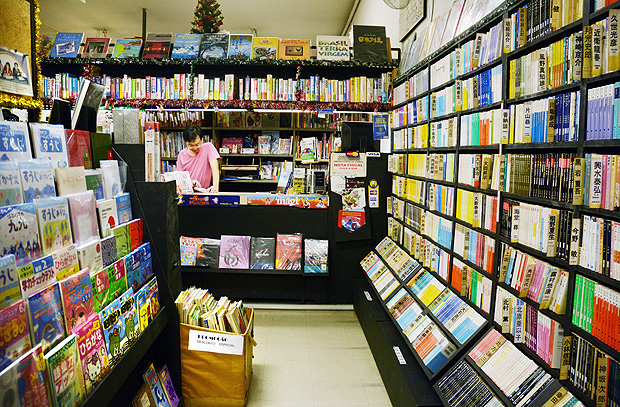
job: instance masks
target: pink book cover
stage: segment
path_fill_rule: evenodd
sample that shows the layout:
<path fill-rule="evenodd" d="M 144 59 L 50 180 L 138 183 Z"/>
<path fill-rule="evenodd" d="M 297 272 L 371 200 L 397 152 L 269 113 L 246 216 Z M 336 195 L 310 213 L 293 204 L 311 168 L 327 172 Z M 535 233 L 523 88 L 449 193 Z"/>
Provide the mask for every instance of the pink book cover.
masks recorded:
<path fill-rule="evenodd" d="M 94 312 L 85 322 L 74 329 L 74 332 L 77 336 L 78 350 L 82 366 L 82 369 L 87 395 L 98 385 L 109 370 L 109 362 L 102 330 L 101 320 L 99 315 Z"/>
<path fill-rule="evenodd" d="M 31 348 L 31 343 L 25 301 L 21 300 L 1 310 L 0 311 L 0 333 L 2 333 L 0 340 L 0 372 Z"/>
<path fill-rule="evenodd" d="M 85 169 L 92 169 L 92 156 L 89 131 L 66 129 L 67 148 L 69 155 L 69 162 L 70 166 L 84 166 Z"/>
<path fill-rule="evenodd" d="M 72 333 L 75 327 L 85 322 L 95 311 L 93 296 L 92 291 L 91 280 L 88 267 L 62 281 L 61 280 L 60 284 L 64 310 L 65 324 L 68 333 Z"/>
<path fill-rule="evenodd" d="M 69 195 L 68 197 L 71 221 L 71 226 L 73 233 L 75 243 L 79 245 L 99 236 L 96 208 L 96 201 L 92 191 L 90 190 L 83 192 Z"/>
<path fill-rule="evenodd" d="M 0 372 L 0 393 L 3 397 L 3 406 L 29 406 L 46 407 L 51 406 L 47 390 L 47 372 L 45 368 L 45 361 L 43 360 L 42 345 L 38 344 L 32 349 L 28 351 L 4 370 Z"/>
<path fill-rule="evenodd" d="M 249 269 L 250 243 L 250 236 L 245 236 L 221 235 L 220 252 L 219 268 Z"/>

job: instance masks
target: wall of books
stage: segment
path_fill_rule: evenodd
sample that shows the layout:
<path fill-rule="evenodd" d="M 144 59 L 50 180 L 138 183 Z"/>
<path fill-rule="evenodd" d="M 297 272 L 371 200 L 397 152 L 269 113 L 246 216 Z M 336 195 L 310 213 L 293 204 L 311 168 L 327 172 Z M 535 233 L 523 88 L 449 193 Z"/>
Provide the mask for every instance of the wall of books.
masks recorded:
<path fill-rule="evenodd" d="M 617 301 L 620 296 L 618 237 L 620 176 L 618 159 L 619 55 L 616 38 L 620 3 L 530 0 L 506 2 L 467 31 L 445 41 L 431 28 L 427 29 L 428 49 L 409 61 L 395 83 L 392 115 L 394 152 L 389 159 L 389 171 L 393 173 L 392 195 L 388 200 L 388 236 L 361 264 L 394 320 L 446 405 L 617 405 L 620 388 L 620 356 Z M 468 2 L 457 1 L 447 19 L 460 7 L 460 19 L 468 15 Z M 487 14 L 482 5 L 475 12 Z"/>

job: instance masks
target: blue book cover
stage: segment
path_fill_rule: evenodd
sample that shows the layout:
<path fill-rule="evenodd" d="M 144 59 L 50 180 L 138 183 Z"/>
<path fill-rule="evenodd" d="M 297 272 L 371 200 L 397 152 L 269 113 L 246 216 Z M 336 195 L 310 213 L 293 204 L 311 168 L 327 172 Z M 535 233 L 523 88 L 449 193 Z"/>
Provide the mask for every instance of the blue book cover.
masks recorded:
<path fill-rule="evenodd" d="M 14 205 L 23 203 L 22 189 L 21 184 L 21 179 L 19 171 L 18 162 L 0 161 L 0 206 Z"/>
<path fill-rule="evenodd" d="M 253 35 L 247 34 L 231 34 L 229 39 L 228 52 L 228 58 L 235 58 L 250 59 L 252 52 L 252 47 Z"/>
<path fill-rule="evenodd" d="M 132 212 L 130 194 L 126 192 L 115 196 L 116 201 L 117 213 L 117 219 L 120 224 L 126 223 L 132 220 Z"/>
<path fill-rule="evenodd" d="M 150 242 L 146 242 L 137 249 L 140 250 L 140 285 L 148 281 L 150 277 L 154 275 L 152 263 L 151 253 Z"/>
<path fill-rule="evenodd" d="M 172 407 L 167 397 L 162 384 L 154 368 L 152 362 L 143 374 L 144 380 L 147 384 L 147 386 L 155 401 L 156 407 Z"/>
<path fill-rule="evenodd" d="M 0 279 L 0 310 L 7 307 L 21 299 L 21 294 L 16 266 L 15 256 L 11 254 L 0 258 L 0 276 L 3 276 Z"/>
<path fill-rule="evenodd" d="M 100 312 L 100 316 L 102 323 L 102 328 L 103 332 L 109 359 L 112 364 L 116 363 L 122 355 L 126 347 L 127 338 L 125 332 L 124 314 L 121 311 L 121 302 L 119 297 L 113 301 Z"/>
<path fill-rule="evenodd" d="M 43 351 L 46 352 L 60 342 L 64 337 L 65 330 L 63 316 L 62 300 L 58 283 L 54 283 L 46 288 L 34 294 L 28 298 L 28 310 L 31 323 L 31 337 L 34 343 L 41 343 L 43 347 Z"/>
<path fill-rule="evenodd" d="M 136 302 L 134 292 L 132 288 L 128 288 L 119 298 L 121 306 L 120 310 L 124 317 L 125 331 L 126 341 L 124 344 L 125 349 L 122 351 L 125 352 L 131 344 L 140 334 L 140 328 L 138 315 L 136 311 Z"/>
<path fill-rule="evenodd" d="M 49 57 L 76 58 L 79 52 L 83 37 L 84 33 L 76 33 L 58 32 L 56 36 L 54 44 L 51 52 Z"/>
<path fill-rule="evenodd" d="M 201 34 L 176 34 L 174 43 L 171 55 L 171 59 L 196 59 L 200 48 L 201 38 Z"/>
<path fill-rule="evenodd" d="M 135 292 L 142 285 L 140 278 L 141 256 L 141 252 L 139 247 L 124 257 L 125 267 L 127 282 L 128 287 L 131 287 Z"/>
<path fill-rule="evenodd" d="M 55 197 L 56 193 L 54 178 L 54 171 L 50 160 L 36 159 L 37 160 L 23 161 L 19 161 L 19 169 L 24 197 L 24 202 L 29 203 L 34 201 L 34 199 L 42 198 Z"/>
<path fill-rule="evenodd" d="M 142 44 L 142 39 L 116 39 L 115 46 L 112 54 L 112 58 L 126 58 L 139 57 Z"/>
<path fill-rule="evenodd" d="M 201 35 L 199 57 L 201 59 L 213 58 L 220 59 L 224 59 L 228 56 L 229 42 L 229 35 L 225 33 L 206 33 Z"/>
<path fill-rule="evenodd" d="M 0 161 L 15 161 L 28 160 L 32 158 L 31 148 L 29 138 L 28 125 L 23 122 L 0 121 L 0 138 L 3 141 L 0 145 Z"/>
<path fill-rule="evenodd" d="M 19 205 L 0 207 L 0 255 L 6 256 L 12 253 L 15 257 L 16 266 L 20 266 L 26 262 L 34 260 L 42 255 L 41 243 L 38 226 L 36 210 L 34 203 L 26 203 Z"/>
<path fill-rule="evenodd" d="M 58 124 L 34 123 L 30 122 L 30 126 L 32 143 L 35 157 L 38 158 L 51 160 L 53 168 L 58 168 L 69 167 L 68 151 L 65 130 L 63 126 Z"/>
<path fill-rule="evenodd" d="M 613 139 L 620 139 L 620 130 L 619 126 L 620 120 L 620 82 L 616 82 L 614 85 L 614 103 L 613 126 Z"/>

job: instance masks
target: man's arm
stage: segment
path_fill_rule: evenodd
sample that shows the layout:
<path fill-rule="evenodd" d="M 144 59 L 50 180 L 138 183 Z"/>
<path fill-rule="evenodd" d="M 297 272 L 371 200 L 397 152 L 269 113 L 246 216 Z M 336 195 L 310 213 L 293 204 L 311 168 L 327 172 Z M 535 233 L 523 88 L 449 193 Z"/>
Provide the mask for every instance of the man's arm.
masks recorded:
<path fill-rule="evenodd" d="M 219 184 L 220 178 L 219 165 L 219 161 L 218 159 L 214 159 L 209 162 L 212 172 L 212 186 L 208 188 L 208 192 L 219 192 Z"/>

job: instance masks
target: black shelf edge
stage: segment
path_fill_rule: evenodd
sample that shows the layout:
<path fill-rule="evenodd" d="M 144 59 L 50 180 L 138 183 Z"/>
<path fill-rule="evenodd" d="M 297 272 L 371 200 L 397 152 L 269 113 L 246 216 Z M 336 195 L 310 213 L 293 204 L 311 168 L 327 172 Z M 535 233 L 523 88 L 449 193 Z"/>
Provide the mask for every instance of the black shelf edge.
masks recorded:
<path fill-rule="evenodd" d="M 393 153 L 405 154 L 409 151 L 406 149 L 393 149 L 392 152 Z M 398 175 L 397 173 L 396 175 Z"/>
<path fill-rule="evenodd" d="M 275 127 L 271 128 L 263 127 L 214 127 L 214 130 L 221 131 L 292 131 L 295 129 L 291 127 L 284 128 L 286 127 Z"/>
<path fill-rule="evenodd" d="M 467 190 L 474 192 L 482 193 L 488 195 L 496 196 L 498 195 L 498 191 L 497 190 L 489 189 L 483 189 L 469 185 L 460 183 L 456 183 L 456 188 Z"/>
<path fill-rule="evenodd" d="M 220 183 L 256 183 L 271 184 L 275 184 L 279 181 L 275 180 L 269 180 L 249 179 L 244 179 L 230 180 L 222 179 L 221 178 Z"/>
<path fill-rule="evenodd" d="M 176 161 L 177 159 L 177 157 L 161 157 L 160 159 L 163 161 Z"/>
<path fill-rule="evenodd" d="M 507 151 L 518 150 L 516 151 L 531 150 L 575 150 L 578 146 L 579 142 L 575 141 L 565 142 L 543 143 L 522 143 L 506 144 L 502 145 L 502 149 Z"/>
<path fill-rule="evenodd" d="M 602 217 L 616 220 L 620 221 L 620 212 L 606 209 L 598 208 L 592 208 L 582 205 L 576 206 L 580 212 L 586 213 L 591 215 L 595 215 L 598 217 Z"/>
<path fill-rule="evenodd" d="M 446 284 L 448 288 L 449 289 L 457 296 L 464 301 L 467 305 L 471 307 L 482 316 L 485 318 L 487 325 L 489 321 L 490 316 L 491 317 L 490 313 L 485 311 L 465 296 L 460 295 L 460 291 L 459 291 L 450 284 Z"/>
<path fill-rule="evenodd" d="M 620 1 L 616 1 L 610 5 L 603 8 L 590 14 L 590 22 L 592 22 L 592 20 L 596 20 L 597 18 L 602 16 L 607 13 L 611 9 L 619 8 L 620 6 Z"/>
<path fill-rule="evenodd" d="M 520 96 L 515 98 L 506 100 L 506 104 L 519 104 L 524 102 L 531 101 L 539 99 L 543 99 L 547 97 L 557 95 L 555 94 L 567 93 L 574 90 L 579 90 L 581 83 L 579 82 L 576 82 L 551 89 L 550 89 L 524 96 Z"/>
<path fill-rule="evenodd" d="M 587 406 L 591 406 L 593 407 L 597 404 L 595 404 L 595 400 L 593 400 L 570 382 L 571 381 L 567 380 L 562 382 L 563 385 L 577 398 L 581 401 Z"/>
<path fill-rule="evenodd" d="M 418 121 L 414 123 L 409 123 L 404 127 L 411 128 L 423 125 L 430 123 L 430 121 L 429 119 L 425 119 L 425 120 Z"/>
<path fill-rule="evenodd" d="M 569 266 L 568 261 L 562 260 L 558 258 L 554 257 L 547 257 L 546 254 L 539 251 L 528 246 L 518 243 L 511 242 L 511 239 L 508 239 L 502 236 L 499 236 L 500 241 L 512 247 L 529 255 L 533 256 L 538 259 L 542 260 L 553 265 L 559 266 L 565 270 L 568 270 Z"/>
<path fill-rule="evenodd" d="M 456 146 L 448 146 L 444 147 L 428 147 L 427 150 L 430 153 L 456 153 Z"/>
<path fill-rule="evenodd" d="M 574 267 L 576 272 L 589 279 L 593 280 L 598 283 L 602 284 L 608 287 L 613 288 L 617 290 L 620 289 L 620 280 L 615 280 L 608 276 L 604 275 L 578 265 Z"/>
<path fill-rule="evenodd" d="M 532 307 L 536 309 L 541 313 L 550 318 L 563 325 L 567 324 L 566 314 L 557 314 L 553 312 L 548 309 L 540 309 L 540 304 L 529 298 L 525 297 L 520 297 L 518 291 L 506 283 L 497 281 L 497 284 L 504 289 L 514 296 L 524 301 L 527 305 Z"/>
<path fill-rule="evenodd" d="M 424 97 L 425 96 L 429 95 L 429 91 L 428 90 L 420 93 L 404 101 L 399 103 L 392 106 L 393 109 L 396 109 L 413 102 Z"/>
<path fill-rule="evenodd" d="M 561 202 L 548 199 L 526 196 L 508 192 L 502 192 L 502 196 L 508 199 L 538 205 L 560 209 L 572 211 L 574 210 L 574 205 L 571 203 Z"/>
<path fill-rule="evenodd" d="M 475 227 L 467 222 L 460 219 L 456 217 L 455 216 L 452 220 L 459 224 L 464 226 L 479 233 L 481 233 L 491 237 L 494 239 L 497 237 L 497 233 L 483 228 L 477 227 Z M 498 224 L 497 226 L 496 224 L 496 230 L 497 228 Z"/>
<path fill-rule="evenodd" d="M 579 19 L 565 26 L 531 42 L 507 54 L 509 60 L 529 53 L 543 46 L 542 44 L 550 44 L 565 37 L 573 31 L 578 31 L 578 29 L 582 27 L 583 19 Z"/>
<path fill-rule="evenodd" d="M 468 72 L 458 76 L 457 79 L 460 80 L 464 80 L 476 75 L 489 69 L 493 68 L 493 66 L 500 64 L 502 61 L 502 56 L 499 57 Z"/>
<path fill-rule="evenodd" d="M 405 124 L 401 126 L 393 127 L 390 129 L 393 131 L 397 131 L 405 129 L 409 127 L 409 125 L 407 124 Z"/>
<path fill-rule="evenodd" d="M 461 110 L 460 113 L 462 115 L 466 115 L 475 113 L 488 110 L 491 110 L 502 107 L 502 102 L 500 101 L 501 102 L 496 102 L 474 108 L 472 108 L 465 110 Z"/>
<path fill-rule="evenodd" d="M 495 152 L 499 151 L 499 144 L 492 144 L 488 145 L 466 145 L 468 146 L 463 145 L 459 146 L 459 151 L 471 152 L 482 151 L 486 152 L 490 151 L 494 151 Z"/>
<path fill-rule="evenodd" d="M 221 274 L 241 274 L 264 275 L 277 275 L 300 276 L 304 274 L 302 270 L 287 270 L 265 269 L 229 269 L 211 268 L 200 266 L 182 266 L 180 271 L 184 273 Z M 329 273 L 311 273 L 314 274 L 320 274 L 329 275 Z"/>
<path fill-rule="evenodd" d="M 403 174 L 402 176 L 409 178 L 415 179 L 421 181 L 433 183 L 450 187 L 455 187 L 454 182 L 450 181 L 440 180 L 438 180 L 422 177 L 410 175 L 405 175 Z"/>
<path fill-rule="evenodd" d="M 456 112 L 451 112 L 443 115 L 441 116 L 433 117 L 428 120 L 430 122 L 434 122 L 446 120 L 454 117 L 458 116 L 460 112 L 458 111 L 454 111 Z"/>
<path fill-rule="evenodd" d="M 583 79 L 582 80 L 586 85 L 589 88 L 593 87 L 597 87 L 597 85 L 603 85 L 607 82 L 612 81 L 617 81 L 619 77 L 620 72 L 616 71 L 612 71 L 607 73 L 589 78 Z"/>
<path fill-rule="evenodd" d="M 296 131 L 307 132 L 335 132 L 339 131 L 337 129 L 329 128 L 295 128 Z"/>
<path fill-rule="evenodd" d="M 425 234 L 415 230 L 412 226 L 407 224 L 399 219 L 394 217 L 391 217 L 395 220 L 400 223 L 405 227 L 409 228 L 417 234 L 437 247 L 451 255 L 453 255 L 454 254 L 452 250 L 442 245 L 437 242 L 432 238 Z M 395 243 L 399 244 L 400 247 L 400 243 L 395 241 Z M 403 250 L 405 250 L 403 246 Z"/>
<path fill-rule="evenodd" d="M 435 87 L 430 89 L 428 92 L 430 94 L 434 93 L 454 84 L 455 83 L 455 79 L 453 78 Z M 430 79 L 430 73 L 429 75 L 429 81 Z"/>
<path fill-rule="evenodd" d="M 584 150 L 591 148 L 593 149 L 598 148 L 615 148 L 620 147 L 620 139 L 606 139 L 602 140 L 584 140 L 583 145 Z"/>

